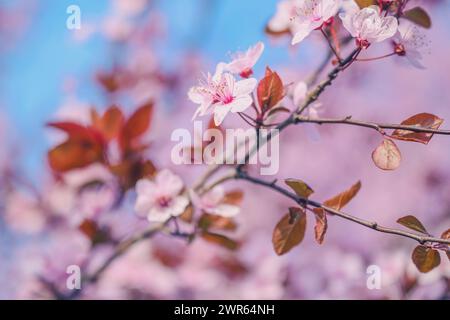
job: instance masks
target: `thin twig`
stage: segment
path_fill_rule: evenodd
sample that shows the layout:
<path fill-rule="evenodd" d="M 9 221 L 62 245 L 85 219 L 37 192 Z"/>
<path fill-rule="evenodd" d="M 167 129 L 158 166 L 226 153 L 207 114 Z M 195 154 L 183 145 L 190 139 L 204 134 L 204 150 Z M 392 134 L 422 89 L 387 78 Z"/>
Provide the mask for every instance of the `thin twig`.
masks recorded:
<path fill-rule="evenodd" d="M 355 120 L 350 117 L 339 119 L 313 118 L 308 118 L 300 116 L 296 116 L 296 122 L 301 123 L 331 124 L 344 124 L 363 127 L 370 128 L 380 132 L 384 129 L 396 129 L 414 132 L 427 133 L 442 135 L 450 135 L 450 130 L 443 130 L 427 128 L 416 126 L 396 124 L 389 124 L 370 122 L 363 121 L 359 120 Z"/>
<path fill-rule="evenodd" d="M 260 185 L 271 189 L 291 199 L 300 205 L 305 206 L 309 205 L 316 208 L 320 208 L 332 214 L 374 230 L 379 232 L 406 237 L 417 241 L 421 244 L 430 243 L 440 243 L 450 245 L 450 239 L 443 239 L 430 236 L 424 236 L 410 232 L 398 229 L 381 226 L 376 222 L 365 220 L 338 210 L 326 206 L 321 203 L 305 198 L 303 198 L 283 188 L 272 182 L 268 182 L 258 178 L 253 177 L 242 171 L 237 171 L 236 178 L 237 179 L 245 180 L 254 184 Z"/>

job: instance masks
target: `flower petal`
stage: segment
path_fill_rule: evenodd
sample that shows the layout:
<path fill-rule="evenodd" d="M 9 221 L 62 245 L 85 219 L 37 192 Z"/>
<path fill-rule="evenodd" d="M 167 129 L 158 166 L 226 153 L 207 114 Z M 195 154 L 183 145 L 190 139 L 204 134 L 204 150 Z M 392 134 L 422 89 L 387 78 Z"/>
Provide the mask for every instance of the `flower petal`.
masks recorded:
<path fill-rule="evenodd" d="M 236 96 L 246 95 L 251 93 L 253 91 L 257 84 L 257 80 L 253 78 L 248 78 L 250 79 L 241 80 L 235 83 L 234 88 L 233 95 Z"/>
<path fill-rule="evenodd" d="M 253 101 L 251 97 L 248 95 L 242 95 L 244 96 L 239 96 L 237 97 L 229 104 L 227 106 L 233 113 L 240 112 L 242 112 L 247 109 L 251 105 Z"/>

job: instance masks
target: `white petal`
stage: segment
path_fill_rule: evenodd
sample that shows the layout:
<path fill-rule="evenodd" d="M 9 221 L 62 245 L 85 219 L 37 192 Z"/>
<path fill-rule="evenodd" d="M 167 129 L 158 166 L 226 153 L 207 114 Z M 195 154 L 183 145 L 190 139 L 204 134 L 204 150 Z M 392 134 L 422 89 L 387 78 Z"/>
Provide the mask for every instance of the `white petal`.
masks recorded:
<path fill-rule="evenodd" d="M 189 203 L 189 201 L 187 197 L 183 196 L 179 196 L 175 198 L 172 201 L 170 208 L 170 215 L 173 216 L 178 216 L 182 214 L 185 210 Z"/>
<path fill-rule="evenodd" d="M 310 23 L 307 23 L 300 25 L 295 34 L 291 42 L 292 45 L 299 43 L 305 39 L 311 32 L 312 31 Z"/>
<path fill-rule="evenodd" d="M 153 200 L 145 196 L 139 195 L 138 194 L 134 208 L 134 209 L 139 216 L 146 216 L 151 208 L 154 204 Z"/>
<path fill-rule="evenodd" d="M 298 107 L 302 101 L 306 98 L 307 90 L 307 84 L 304 82 L 299 82 L 294 89 L 293 96 L 293 101 L 295 106 Z"/>
<path fill-rule="evenodd" d="M 164 169 L 158 173 L 155 180 L 157 185 L 158 191 L 160 194 L 165 195 L 169 197 L 173 196 L 178 195 L 183 188 L 183 182 L 180 177 L 174 174 L 168 169 Z"/>
<path fill-rule="evenodd" d="M 257 80 L 253 78 L 248 78 L 250 79 L 241 80 L 235 83 L 234 88 L 233 95 L 236 96 L 246 95 L 251 93 L 253 91 L 257 84 Z"/>
<path fill-rule="evenodd" d="M 236 206 L 225 204 L 221 204 L 210 210 L 208 211 L 212 214 L 213 214 L 227 218 L 236 216 L 240 212 L 240 208 Z"/>
<path fill-rule="evenodd" d="M 214 109 L 214 121 L 216 126 L 219 126 L 223 121 L 226 116 L 230 110 L 228 106 L 229 105 L 216 105 Z"/>
<path fill-rule="evenodd" d="M 380 33 L 376 36 L 375 42 L 380 42 L 390 38 L 396 34 L 398 27 L 398 22 L 397 18 L 391 16 L 383 18 L 383 22 Z"/>
<path fill-rule="evenodd" d="M 242 95 L 244 96 L 239 96 L 234 99 L 234 101 L 227 105 L 228 109 L 235 113 L 238 112 L 242 112 L 247 109 L 251 105 L 253 101 L 251 97 L 248 95 Z"/>
<path fill-rule="evenodd" d="M 166 209 L 160 209 L 154 208 L 152 209 L 151 209 L 147 217 L 148 221 L 153 222 L 165 222 L 171 217 L 170 212 L 170 210 Z"/>

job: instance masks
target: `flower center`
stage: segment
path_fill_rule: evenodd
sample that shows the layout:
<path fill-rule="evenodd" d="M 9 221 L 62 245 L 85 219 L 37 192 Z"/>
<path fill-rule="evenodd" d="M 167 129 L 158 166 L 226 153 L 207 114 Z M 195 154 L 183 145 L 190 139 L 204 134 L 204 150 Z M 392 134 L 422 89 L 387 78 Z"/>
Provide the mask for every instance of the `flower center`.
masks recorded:
<path fill-rule="evenodd" d="M 162 208 L 166 208 L 169 207 L 172 201 L 172 199 L 170 197 L 162 196 L 157 199 L 157 200 L 158 205 Z"/>

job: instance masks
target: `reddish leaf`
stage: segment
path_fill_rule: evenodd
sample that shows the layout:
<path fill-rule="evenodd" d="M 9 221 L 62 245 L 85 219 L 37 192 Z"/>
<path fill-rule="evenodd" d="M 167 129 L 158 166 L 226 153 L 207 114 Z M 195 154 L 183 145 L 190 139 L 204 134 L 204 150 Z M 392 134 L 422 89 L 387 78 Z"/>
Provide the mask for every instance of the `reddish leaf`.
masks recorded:
<path fill-rule="evenodd" d="M 423 8 L 419 7 L 415 7 L 415 8 L 405 11 L 402 17 L 403 17 L 411 21 L 420 26 L 428 29 L 431 28 L 432 23 L 431 20 L 430 16 L 428 14 Z"/>
<path fill-rule="evenodd" d="M 373 0 L 355 0 L 355 1 L 361 9 L 364 8 L 368 7 L 375 4 L 375 1 Z"/>
<path fill-rule="evenodd" d="M 393 170 L 397 169 L 400 165 L 401 161 L 401 155 L 400 151 L 394 142 L 390 139 L 383 139 L 382 143 L 373 151 L 372 156 L 373 161 L 375 165 L 379 168 L 383 170 Z"/>
<path fill-rule="evenodd" d="M 115 72 L 109 73 L 104 72 L 100 72 L 96 75 L 96 79 L 106 91 L 111 93 L 115 92 L 119 90 L 121 86 L 120 75 L 116 70 Z"/>
<path fill-rule="evenodd" d="M 205 231 L 209 229 L 216 229 L 227 230 L 231 231 L 236 230 L 237 226 L 235 222 L 232 219 L 214 215 L 208 214 L 209 213 L 204 213 L 199 220 L 198 225 L 201 229 L 205 230 Z"/>
<path fill-rule="evenodd" d="M 289 208 L 289 213 L 284 216 L 278 223 L 274 229 L 272 241 L 275 252 L 279 255 L 283 255 L 289 251 L 294 247 L 301 243 L 304 237 L 306 226 L 306 215 L 303 209 L 297 208 Z"/>
<path fill-rule="evenodd" d="M 257 89 L 257 94 L 259 106 L 263 114 L 264 113 L 279 103 L 284 96 L 284 87 L 281 79 L 278 74 L 267 67 L 265 76 L 259 83 Z"/>
<path fill-rule="evenodd" d="M 314 191 L 304 182 L 300 180 L 296 179 L 286 179 L 285 182 L 298 196 L 304 198 L 308 198 Z"/>
<path fill-rule="evenodd" d="M 78 228 L 87 238 L 91 240 L 92 245 L 94 245 L 94 246 L 98 244 L 107 242 L 111 239 L 109 231 L 104 229 L 99 228 L 99 227 L 96 222 L 92 220 L 87 219 L 82 222 Z"/>
<path fill-rule="evenodd" d="M 446 230 L 446 231 L 442 233 L 441 238 L 444 239 L 450 239 L 450 229 Z"/>
<path fill-rule="evenodd" d="M 402 122 L 401 125 L 415 126 L 419 128 L 430 129 L 437 129 L 440 127 L 444 120 L 432 114 L 426 113 L 420 113 L 409 118 Z M 426 144 L 430 141 L 433 135 L 432 133 L 416 132 L 411 131 L 407 130 L 396 129 L 392 134 L 392 138 L 408 141 L 412 141 L 421 143 Z"/>
<path fill-rule="evenodd" d="M 149 129 L 153 113 L 153 102 L 148 102 L 135 111 L 127 121 L 124 128 L 124 134 L 129 138 L 135 138 L 145 133 Z"/>
<path fill-rule="evenodd" d="M 240 205 L 243 199 L 244 195 L 244 193 L 240 190 L 236 189 L 225 193 L 225 195 L 221 202 L 221 203 L 233 205 L 238 206 Z"/>
<path fill-rule="evenodd" d="M 328 200 L 323 203 L 324 205 L 325 206 L 336 210 L 340 210 L 346 205 L 356 196 L 359 191 L 361 187 L 361 182 L 359 181 L 355 184 L 349 189 Z M 318 208 L 314 209 L 314 213 L 315 212 L 322 210 L 324 210 L 320 208 Z"/>
<path fill-rule="evenodd" d="M 425 228 L 421 222 L 415 217 L 411 215 L 409 215 L 398 219 L 397 222 L 398 223 L 408 228 L 419 232 L 424 234 L 428 234 L 427 230 Z"/>
<path fill-rule="evenodd" d="M 231 250 L 236 250 L 239 246 L 239 244 L 235 241 L 223 235 L 215 234 L 217 233 L 206 232 L 202 232 L 201 237 L 205 240 L 211 243 L 213 243 L 224 247 Z"/>
<path fill-rule="evenodd" d="M 427 247 L 422 245 L 418 245 L 414 250 L 412 254 L 412 259 L 414 263 L 420 272 L 425 273 L 430 271 L 439 265 L 441 261 L 440 256 L 438 251 Z"/>
<path fill-rule="evenodd" d="M 124 116 L 121 110 L 117 106 L 109 107 L 101 118 L 94 109 L 91 112 L 91 117 L 94 128 L 101 132 L 106 140 L 110 140 L 117 137 L 122 128 L 124 124 Z"/>
<path fill-rule="evenodd" d="M 450 229 L 446 230 L 446 231 L 442 233 L 441 238 L 444 239 L 450 239 Z M 450 249 L 447 245 L 447 249 L 446 254 L 449 260 L 450 260 Z"/>
<path fill-rule="evenodd" d="M 65 172 L 76 168 L 80 168 L 96 162 L 101 162 L 103 159 L 103 146 L 95 142 L 85 139 L 71 139 L 55 147 L 48 152 L 48 160 L 51 168 L 56 171 L 61 172 Z"/>
<path fill-rule="evenodd" d="M 193 216 L 194 210 L 192 205 L 189 205 L 185 210 L 179 217 L 182 221 L 184 221 L 188 223 L 191 223 L 193 219 Z"/>
<path fill-rule="evenodd" d="M 328 226 L 326 212 L 323 210 L 318 210 L 316 211 L 315 212 L 316 224 L 314 228 L 315 232 L 315 238 L 318 243 L 321 244 L 323 243 L 324 239 Z"/>

